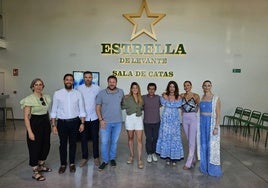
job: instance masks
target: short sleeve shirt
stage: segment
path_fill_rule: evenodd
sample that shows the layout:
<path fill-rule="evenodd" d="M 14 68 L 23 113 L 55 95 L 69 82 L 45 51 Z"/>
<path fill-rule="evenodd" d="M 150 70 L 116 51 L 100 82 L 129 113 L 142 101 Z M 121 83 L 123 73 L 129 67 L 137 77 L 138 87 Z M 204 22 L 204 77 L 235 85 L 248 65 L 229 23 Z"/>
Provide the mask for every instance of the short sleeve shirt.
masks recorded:
<path fill-rule="evenodd" d="M 49 95 L 43 94 L 42 96 L 46 105 L 42 105 L 42 101 L 39 100 L 41 99 L 33 94 L 30 95 L 24 98 L 20 101 L 20 104 L 22 109 L 27 106 L 31 107 L 31 114 L 36 115 L 43 115 L 48 113 L 51 103 L 51 97 Z"/>
<path fill-rule="evenodd" d="M 96 104 L 101 106 L 101 108 L 102 118 L 108 123 L 115 123 L 122 122 L 122 114 L 121 105 L 124 95 L 124 93 L 122 89 L 116 88 L 116 91 L 114 92 L 110 92 L 110 90 L 108 89 L 101 90 L 96 99 Z"/>

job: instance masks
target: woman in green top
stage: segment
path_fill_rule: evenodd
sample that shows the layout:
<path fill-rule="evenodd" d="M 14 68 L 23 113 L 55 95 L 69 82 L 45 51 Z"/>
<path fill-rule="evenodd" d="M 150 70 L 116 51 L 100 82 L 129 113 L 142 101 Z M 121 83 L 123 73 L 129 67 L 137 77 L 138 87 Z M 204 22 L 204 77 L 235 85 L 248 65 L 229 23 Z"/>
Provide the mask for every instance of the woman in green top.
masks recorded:
<path fill-rule="evenodd" d="M 34 93 L 26 97 L 20 101 L 20 105 L 24 112 L 24 120 L 27 132 L 27 142 L 29 153 L 29 165 L 33 168 L 33 173 L 32 178 L 38 181 L 44 181 L 45 177 L 40 172 L 48 172 L 52 171 L 50 168 L 46 167 L 44 162 L 48 155 L 50 148 L 50 136 L 51 130 L 48 111 L 51 103 L 51 99 L 49 95 L 42 94 L 44 86 L 43 81 L 39 78 L 35 78 L 31 83 L 30 87 L 33 92 Z"/>
<path fill-rule="evenodd" d="M 127 159 L 127 164 L 129 164 L 133 163 L 134 151 L 134 133 L 135 133 L 137 141 L 138 161 L 138 168 L 142 169 L 143 168 L 142 155 L 142 145 L 143 127 L 142 114 L 142 110 L 143 102 L 141 94 L 140 87 L 137 82 L 132 82 L 130 89 L 130 93 L 124 97 L 122 105 L 122 109 L 126 109 L 126 114 L 127 114 L 125 122 L 125 126 L 127 131 L 128 137 L 128 144 L 130 152 L 130 156 L 128 160 Z"/>

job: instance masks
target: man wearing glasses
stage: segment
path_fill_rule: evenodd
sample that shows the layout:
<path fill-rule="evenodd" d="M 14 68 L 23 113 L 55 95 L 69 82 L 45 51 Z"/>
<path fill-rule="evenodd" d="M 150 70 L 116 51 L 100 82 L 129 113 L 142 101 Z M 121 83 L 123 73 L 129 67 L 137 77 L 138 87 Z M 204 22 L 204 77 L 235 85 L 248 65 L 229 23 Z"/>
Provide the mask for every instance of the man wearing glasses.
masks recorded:
<path fill-rule="evenodd" d="M 69 139 L 69 162 L 70 172 L 73 173 L 76 171 L 75 164 L 76 140 L 77 130 L 81 133 L 84 129 L 85 117 L 84 102 L 81 93 L 78 91 L 73 89 L 74 78 L 72 74 L 65 74 L 63 81 L 64 81 L 65 88 L 59 90 L 54 93 L 53 99 L 53 103 L 51 113 L 52 126 L 52 130 L 54 134 L 58 133 L 60 141 L 60 148 L 59 146 L 60 153 L 60 157 L 61 165 L 58 172 L 61 174 L 65 172 L 67 163 L 67 145 Z M 56 117 L 57 119 L 57 125 L 56 122 Z"/>
<path fill-rule="evenodd" d="M 84 84 L 79 86 L 77 89 L 80 91 L 83 97 L 85 105 L 86 114 L 84 131 L 82 132 L 81 133 L 81 143 L 82 155 L 82 159 L 80 163 L 80 167 L 82 167 L 87 163 L 88 159 L 88 139 L 91 138 L 93 143 L 93 151 L 94 163 L 97 167 L 98 166 L 100 165 L 99 156 L 99 122 L 98 117 L 96 113 L 96 107 L 95 109 L 96 103 L 96 97 L 100 91 L 100 87 L 98 85 L 92 84 L 93 77 L 92 76 L 92 72 L 88 71 L 87 71 L 83 73 L 84 80 Z"/>

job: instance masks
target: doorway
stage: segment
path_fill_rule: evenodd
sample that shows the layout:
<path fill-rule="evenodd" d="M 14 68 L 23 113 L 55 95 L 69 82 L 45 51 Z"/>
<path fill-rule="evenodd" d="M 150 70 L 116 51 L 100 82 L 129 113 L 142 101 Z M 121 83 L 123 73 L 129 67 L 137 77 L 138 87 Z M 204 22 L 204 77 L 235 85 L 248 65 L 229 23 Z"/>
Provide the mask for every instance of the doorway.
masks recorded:
<path fill-rule="evenodd" d="M 0 72 L 0 93 L 1 95 L 5 94 L 5 73 L 4 72 Z"/>

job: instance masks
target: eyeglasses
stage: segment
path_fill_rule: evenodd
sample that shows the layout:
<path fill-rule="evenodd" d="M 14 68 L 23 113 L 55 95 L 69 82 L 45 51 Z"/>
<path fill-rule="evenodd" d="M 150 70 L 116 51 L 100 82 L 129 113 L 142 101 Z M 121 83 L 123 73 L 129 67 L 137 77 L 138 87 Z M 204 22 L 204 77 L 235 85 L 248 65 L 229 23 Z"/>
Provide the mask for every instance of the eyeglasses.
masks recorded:
<path fill-rule="evenodd" d="M 46 104 L 42 96 L 40 99 L 42 105 L 45 106 L 46 106 Z"/>

